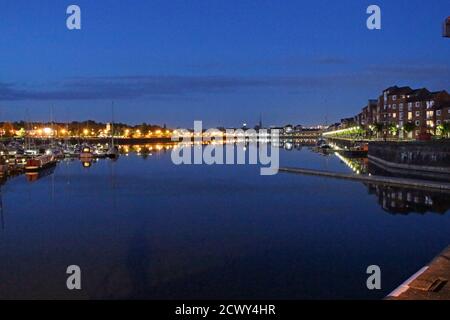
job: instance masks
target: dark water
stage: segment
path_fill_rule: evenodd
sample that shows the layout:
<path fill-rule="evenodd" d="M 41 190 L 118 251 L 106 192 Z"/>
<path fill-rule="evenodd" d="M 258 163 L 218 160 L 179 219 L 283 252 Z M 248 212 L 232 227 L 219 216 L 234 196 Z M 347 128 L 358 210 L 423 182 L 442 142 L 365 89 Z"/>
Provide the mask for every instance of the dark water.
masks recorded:
<path fill-rule="evenodd" d="M 236 299 L 325 299 L 346 298 L 381 299 L 427 263 L 450 243 L 450 215 L 446 213 L 448 195 L 393 189 L 386 190 L 353 182 L 294 175 L 260 176 L 258 166 L 173 166 L 169 151 L 140 156 L 130 150 L 129 156 L 123 156 L 116 162 L 101 160 L 86 169 L 77 161 L 60 163 L 54 173 L 31 183 L 24 176 L 16 177 L 2 186 L 3 213 L 0 234 L 0 298 L 69 298 Z M 281 152 L 281 165 L 350 172 L 349 168 L 336 157 L 325 157 L 305 149 Z M 82 292 L 71 292 L 66 289 L 66 267 L 78 264 L 82 270 Z M 369 291 L 366 287 L 366 268 L 370 265 L 380 265 L 382 272 L 382 291 Z"/>

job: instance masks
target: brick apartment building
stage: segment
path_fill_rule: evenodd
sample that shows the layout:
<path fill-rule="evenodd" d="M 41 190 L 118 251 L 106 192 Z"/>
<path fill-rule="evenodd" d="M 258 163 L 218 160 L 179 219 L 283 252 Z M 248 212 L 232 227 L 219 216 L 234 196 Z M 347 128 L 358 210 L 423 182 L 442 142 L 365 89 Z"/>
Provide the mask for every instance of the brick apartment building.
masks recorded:
<path fill-rule="evenodd" d="M 399 129 L 396 135 L 402 138 L 418 138 L 422 136 L 438 134 L 437 129 L 440 125 L 446 122 L 450 122 L 450 94 L 444 90 L 435 92 L 431 92 L 425 88 L 417 89 L 413 89 L 409 87 L 402 87 L 394 86 L 384 90 L 377 100 L 369 100 L 368 104 L 364 106 L 361 113 L 354 117 L 354 123 L 367 130 L 369 130 L 377 125 L 383 125 L 383 136 L 393 135 L 388 128 L 393 126 Z M 414 125 L 414 130 L 410 132 L 403 130 L 405 125 L 409 123 Z M 342 123 L 342 127 L 348 127 L 349 119 L 345 119 L 346 123 Z"/>

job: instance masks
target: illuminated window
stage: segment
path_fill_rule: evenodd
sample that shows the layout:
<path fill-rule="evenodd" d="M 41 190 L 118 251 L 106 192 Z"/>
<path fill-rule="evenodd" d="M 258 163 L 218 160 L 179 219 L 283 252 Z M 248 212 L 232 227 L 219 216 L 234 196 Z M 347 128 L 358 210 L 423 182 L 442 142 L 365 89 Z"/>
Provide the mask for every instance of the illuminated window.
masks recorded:
<path fill-rule="evenodd" d="M 412 112 L 408 112 L 408 120 L 412 120 L 413 118 L 413 113 Z"/>

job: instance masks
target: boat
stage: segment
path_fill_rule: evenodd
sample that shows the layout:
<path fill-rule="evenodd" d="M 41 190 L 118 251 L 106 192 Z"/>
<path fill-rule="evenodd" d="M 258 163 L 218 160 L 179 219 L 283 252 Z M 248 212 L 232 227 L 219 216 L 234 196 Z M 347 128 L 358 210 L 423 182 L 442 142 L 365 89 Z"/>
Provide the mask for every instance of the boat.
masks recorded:
<path fill-rule="evenodd" d="M 316 146 L 321 149 L 332 149 L 331 145 L 328 144 L 326 140 L 322 139 L 318 139 L 317 144 Z"/>
<path fill-rule="evenodd" d="M 79 147 L 80 146 L 72 146 L 66 145 L 63 149 L 64 156 L 67 158 L 75 158 L 80 156 L 81 150 Z"/>
<path fill-rule="evenodd" d="M 26 149 L 24 153 L 27 156 L 38 156 L 40 154 L 40 150 L 36 149 Z"/>
<path fill-rule="evenodd" d="M 119 151 L 118 147 L 113 145 L 107 152 L 106 156 L 112 159 L 115 159 L 119 157 Z"/>
<path fill-rule="evenodd" d="M 97 147 L 94 151 L 93 157 L 94 156 L 96 158 L 106 158 L 108 156 L 106 151 L 101 147 L 97 146 Z"/>
<path fill-rule="evenodd" d="M 81 151 L 79 156 L 82 161 L 86 160 L 88 161 L 94 157 L 92 149 L 90 146 L 84 146 Z"/>
<path fill-rule="evenodd" d="M 8 160 L 1 159 L 0 168 L 0 178 L 7 177 L 9 169 L 9 167 Z"/>
<path fill-rule="evenodd" d="M 363 158 L 368 156 L 368 144 L 366 143 L 360 143 L 362 144 L 357 144 L 354 146 L 348 149 L 343 149 L 337 150 L 337 152 L 346 157 L 351 158 Z"/>
<path fill-rule="evenodd" d="M 38 172 L 44 169 L 49 168 L 55 166 L 57 162 L 54 156 L 53 155 L 49 155 L 45 154 L 47 155 L 41 155 L 28 160 L 25 166 L 25 170 L 27 173 L 30 172 Z"/>
<path fill-rule="evenodd" d="M 62 149 L 58 147 L 53 147 L 55 148 L 48 149 L 46 152 L 46 154 L 51 155 L 53 155 L 55 158 L 60 159 L 64 158 L 65 156 L 63 149 Z"/>

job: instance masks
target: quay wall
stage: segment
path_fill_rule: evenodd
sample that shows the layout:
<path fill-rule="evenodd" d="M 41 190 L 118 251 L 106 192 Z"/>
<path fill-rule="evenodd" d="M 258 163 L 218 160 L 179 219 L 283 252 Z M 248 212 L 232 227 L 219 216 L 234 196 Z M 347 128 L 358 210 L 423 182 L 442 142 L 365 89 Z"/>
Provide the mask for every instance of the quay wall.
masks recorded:
<path fill-rule="evenodd" d="M 437 140 L 435 141 L 423 141 L 401 142 L 369 142 L 369 159 L 376 161 L 382 162 L 383 164 L 406 169 L 417 170 L 441 172 L 450 172 L 450 140 Z"/>
<path fill-rule="evenodd" d="M 365 141 L 363 140 L 358 140 L 341 138 L 327 137 L 327 140 L 331 142 L 332 142 L 340 147 L 345 147 L 350 148 L 354 146 L 357 141 Z"/>

